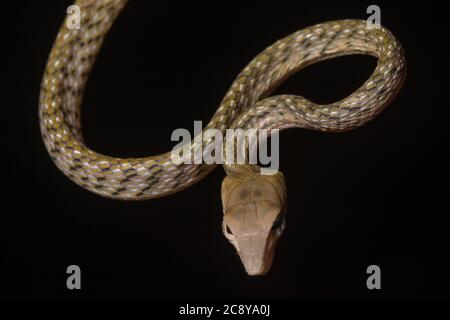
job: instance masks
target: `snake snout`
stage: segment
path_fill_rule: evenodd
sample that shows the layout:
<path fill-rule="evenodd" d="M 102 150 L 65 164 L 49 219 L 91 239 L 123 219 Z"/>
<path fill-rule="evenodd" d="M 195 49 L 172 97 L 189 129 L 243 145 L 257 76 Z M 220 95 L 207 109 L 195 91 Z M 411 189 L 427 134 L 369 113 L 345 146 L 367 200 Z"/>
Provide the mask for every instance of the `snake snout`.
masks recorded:
<path fill-rule="evenodd" d="M 256 255 L 241 255 L 241 260 L 248 275 L 252 276 L 265 275 L 269 269 L 270 268 L 264 267 L 263 258 L 263 254 L 258 254 Z"/>
<path fill-rule="evenodd" d="M 237 240 L 239 250 L 238 253 L 246 271 L 248 275 L 254 276 L 266 274 L 269 270 L 272 264 L 273 254 L 273 249 L 271 252 L 267 252 L 267 243 L 268 241 L 267 234 L 263 235 L 259 235 L 243 236 L 238 239 Z"/>

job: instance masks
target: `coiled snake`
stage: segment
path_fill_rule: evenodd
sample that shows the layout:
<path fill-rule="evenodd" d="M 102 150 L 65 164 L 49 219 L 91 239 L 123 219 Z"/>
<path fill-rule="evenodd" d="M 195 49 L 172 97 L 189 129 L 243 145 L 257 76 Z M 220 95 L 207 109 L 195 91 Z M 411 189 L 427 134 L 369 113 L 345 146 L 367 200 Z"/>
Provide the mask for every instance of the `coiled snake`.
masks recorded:
<path fill-rule="evenodd" d="M 385 27 L 374 27 L 361 20 L 340 20 L 318 24 L 296 32 L 276 42 L 256 56 L 241 72 L 231 86 L 211 120 L 205 129 L 215 128 L 223 132 L 228 128 L 280 129 L 295 127 L 331 132 L 346 131 L 363 125 L 377 115 L 391 102 L 402 85 L 406 72 L 406 65 L 401 45 Z M 41 87 L 39 114 L 42 136 L 49 154 L 59 169 L 73 181 L 91 192 L 111 198 L 127 200 L 143 200 L 161 197 L 177 192 L 194 184 L 214 169 L 215 165 L 199 164 L 174 164 L 169 153 L 143 158 L 119 159 L 96 153 L 84 144 L 80 125 L 80 108 L 84 89 L 90 72 L 103 41 L 113 22 L 125 5 L 127 0 L 78 0 L 75 4 L 81 8 L 81 29 L 69 30 L 64 23 L 58 34 L 50 54 Z M 284 210 L 286 199 L 286 187 L 282 174 L 260 175 L 257 165 L 225 164 L 227 175 L 222 184 L 223 220 L 223 232 L 235 247 L 249 275 L 266 274 L 272 263 L 275 245 L 285 227 Z M 290 95 L 269 96 L 270 92 L 293 73 L 308 65 L 326 59 L 348 54 L 367 54 L 378 58 L 378 64 L 370 78 L 355 92 L 343 100 L 327 105 L 318 105 L 300 96 Z M 206 139 L 201 142 L 205 148 L 212 142 Z"/>

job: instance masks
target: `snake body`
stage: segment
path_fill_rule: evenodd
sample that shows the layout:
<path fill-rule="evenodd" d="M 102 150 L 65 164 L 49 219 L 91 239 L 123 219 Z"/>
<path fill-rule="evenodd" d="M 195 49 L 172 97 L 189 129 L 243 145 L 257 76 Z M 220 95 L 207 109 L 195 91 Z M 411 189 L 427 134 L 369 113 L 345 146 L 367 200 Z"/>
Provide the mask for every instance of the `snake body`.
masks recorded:
<path fill-rule="evenodd" d="M 363 125 L 380 113 L 392 100 L 400 88 L 406 73 L 406 65 L 401 45 L 386 28 L 369 26 L 365 20 L 339 20 L 319 24 L 303 29 L 277 41 L 260 53 L 245 67 L 232 84 L 209 123 L 204 130 L 214 128 L 224 133 L 227 128 L 280 129 L 294 127 L 330 132 L 347 131 Z M 161 197 L 187 188 L 201 179 L 214 169 L 215 165 L 201 164 L 174 164 L 169 153 L 141 158 L 120 159 L 100 154 L 92 150 L 84 143 L 81 131 L 80 114 L 83 93 L 87 80 L 103 41 L 114 21 L 126 4 L 127 0 L 79 0 L 74 3 L 81 8 L 81 29 L 70 30 L 63 23 L 50 54 L 41 87 L 39 114 L 42 136 L 49 154 L 59 169 L 73 181 L 88 190 L 105 197 L 127 200 L 141 200 Z M 308 65 L 326 59 L 348 54 L 365 54 L 377 57 L 378 63 L 372 75 L 357 91 L 341 101 L 325 105 L 318 105 L 300 96 L 290 95 L 269 96 L 271 92 L 289 76 Z M 234 177 L 248 174 L 248 166 L 225 164 L 227 175 Z M 204 140 L 199 142 L 194 140 L 190 148 L 196 148 L 196 143 L 203 143 L 203 150 L 208 150 L 212 141 Z M 275 189 L 284 191 L 284 181 Z"/>

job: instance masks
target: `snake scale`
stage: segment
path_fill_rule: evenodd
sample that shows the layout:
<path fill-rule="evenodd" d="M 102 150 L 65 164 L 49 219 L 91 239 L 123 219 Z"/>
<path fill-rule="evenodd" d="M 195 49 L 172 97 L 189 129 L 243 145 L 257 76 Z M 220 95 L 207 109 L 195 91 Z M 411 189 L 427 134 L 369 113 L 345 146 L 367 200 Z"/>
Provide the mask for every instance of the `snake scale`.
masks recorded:
<path fill-rule="evenodd" d="M 257 55 L 239 74 L 204 130 L 212 128 L 225 132 L 227 128 L 280 129 L 294 127 L 331 132 L 342 132 L 362 126 L 382 111 L 393 99 L 401 87 L 406 74 L 406 65 L 402 47 L 392 34 L 382 26 L 374 27 L 361 20 L 339 20 L 318 24 L 298 31 L 276 42 Z M 49 57 L 41 86 L 39 112 L 41 133 L 47 149 L 56 166 L 74 182 L 90 191 L 105 197 L 127 200 L 143 200 L 161 197 L 177 192 L 194 184 L 213 170 L 216 165 L 198 164 L 174 164 L 169 153 L 141 158 L 120 159 L 100 154 L 92 150 L 84 143 L 81 130 L 80 115 L 83 93 L 89 75 L 104 40 L 114 21 L 126 4 L 127 0 L 79 0 L 74 3 L 81 9 L 81 28 L 70 30 L 64 23 L 60 29 Z M 236 249 L 249 275 L 265 274 L 270 268 L 276 243 L 284 228 L 284 210 L 286 199 L 286 187 L 283 176 L 280 172 L 272 176 L 260 176 L 256 165 L 225 164 L 226 177 L 222 185 L 223 219 L 223 232 Z M 346 98 L 332 104 L 318 105 L 300 96 L 290 95 L 269 96 L 271 92 L 284 80 L 304 67 L 322 60 L 348 54 L 364 54 L 376 57 L 378 61 L 376 68 L 368 80 L 356 91 Z M 205 150 L 212 141 L 205 139 L 191 144 L 191 148 L 195 148 L 195 143 L 202 143 Z"/>

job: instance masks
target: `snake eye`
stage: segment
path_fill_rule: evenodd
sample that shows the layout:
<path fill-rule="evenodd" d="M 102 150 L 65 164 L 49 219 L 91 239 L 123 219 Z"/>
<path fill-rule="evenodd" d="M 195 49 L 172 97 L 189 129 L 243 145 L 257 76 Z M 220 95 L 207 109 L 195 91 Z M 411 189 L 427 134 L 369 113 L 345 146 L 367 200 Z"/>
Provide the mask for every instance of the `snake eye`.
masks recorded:
<path fill-rule="evenodd" d="M 275 231 L 281 228 L 282 226 L 283 219 L 280 215 L 274 222 L 272 226 L 271 231 Z"/>
<path fill-rule="evenodd" d="M 231 241 L 234 241 L 235 237 L 229 226 L 224 222 L 223 221 L 222 228 L 223 232 L 226 238 Z"/>

